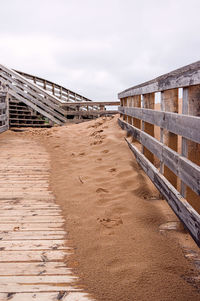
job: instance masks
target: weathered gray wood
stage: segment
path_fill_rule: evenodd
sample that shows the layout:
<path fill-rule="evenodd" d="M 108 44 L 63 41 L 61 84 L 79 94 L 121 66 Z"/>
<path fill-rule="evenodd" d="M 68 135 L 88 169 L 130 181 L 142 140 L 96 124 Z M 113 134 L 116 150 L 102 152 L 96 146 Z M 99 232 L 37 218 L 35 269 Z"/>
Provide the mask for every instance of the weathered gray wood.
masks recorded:
<path fill-rule="evenodd" d="M 0 114 L 0 121 L 6 121 L 7 119 L 7 115 L 6 114 L 2 114 L 1 116 Z"/>
<path fill-rule="evenodd" d="M 119 119 L 118 118 L 118 122 L 121 128 L 127 131 L 131 135 L 138 141 L 148 149 L 155 155 L 179 177 L 180 177 L 182 181 L 186 184 L 194 191 L 200 196 L 200 167 L 189 160 L 183 157 L 151 136 L 135 127 Z"/>
<path fill-rule="evenodd" d="M 60 90 L 61 88 L 62 92 L 62 97 L 65 91 L 66 96 L 67 95 L 71 95 L 75 100 L 75 96 L 76 94 L 76 98 L 80 98 L 80 101 L 89 101 L 87 102 L 93 101 L 89 99 L 68 89 L 67 89 L 64 87 L 50 81 L 37 76 L 31 75 L 27 73 L 15 70 L 13 70 L 24 77 L 28 78 L 28 79 L 33 81 L 34 82 L 38 85 L 37 82 L 40 82 L 42 84 L 41 87 L 43 86 L 44 88 L 44 83 L 45 81 L 46 90 L 52 91 L 52 85 L 54 85 L 54 88 Z M 48 87 L 49 85 L 49 89 Z M 63 100 L 63 97 L 62 98 Z"/>
<path fill-rule="evenodd" d="M 8 125 L 2 125 L 4 126 L 0 126 L 0 133 L 4 132 L 4 131 L 8 130 L 9 126 L 8 128 Z"/>
<path fill-rule="evenodd" d="M 26 86 L 21 85 L 17 84 L 17 80 L 13 78 L 10 78 L 4 74 L 0 74 L 1 80 L 3 82 L 8 85 L 10 89 L 14 89 L 19 95 L 24 97 L 39 105 L 47 111 L 53 114 L 58 118 L 65 122 L 66 121 L 64 117 L 61 115 L 59 114 L 64 114 L 65 111 L 61 109 L 59 105 L 54 103 L 46 97 L 42 96 L 41 94 L 36 91 L 35 91 L 26 85 Z M 16 85 L 13 84 L 16 83 Z"/>
<path fill-rule="evenodd" d="M 166 129 L 171 132 L 175 134 L 179 135 L 196 142 L 200 144 L 200 117 L 193 116 L 180 114 L 161 111 L 157 111 L 149 109 L 137 108 L 119 107 L 118 109 L 120 113 L 126 115 L 134 117 Z"/>
<path fill-rule="evenodd" d="M 118 95 L 119 98 L 122 98 L 135 95 L 139 95 L 156 92 L 162 91 L 170 89 L 185 87 L 189 86 L 194 85 L 200 84 L 200 61 L 198 61 L 194 63 L 175 70 L 171 72 L 158 77 L 154 79 L 133 87 L 132 87 L 121 92 Z"/>
<path fill-rule="evenodd" d="M 6 107 L 6 103 L 4 102 L 2 103 L 0 103 L 0 109 L 5 109 Z"/>
<path fill-rule="evenodd" d="M 67 104 L 65 103 L 61 104 L 61 107 L 75 107 L 80 105 L 81 107 L 84 106 L 97 106 L 99 105 L 114 106 L 112 105 L 117 106 L 115 105 L 119 106 L 120 105 L 120 101 L 106 102 L 86 101 L 88 102 L 83 101 L 81 102 L 76 102 Z"/>
<path fill-rule="evenodd" d="M 83 111 L 67 111 L 63 114 L 66 116 L 70 115 L 79 116 L 86 116 L 93 115 L 91 116 L 104 115 L 109 115 L 118 114 L 118 111 L 116 110 L 91 110 L 85 111 L 81 110 Z"/>
<path fill-rule="evenodd" d="M 191 235 L 200 248 L 200 216 L 193 208 L 170 183 L 155 167 L 137 148 L 126 139 L 129 147 L 134 154 L 138 163 L 143 169 L 153 183 L 164 197 L 172 209 L 188 230 Z"/>

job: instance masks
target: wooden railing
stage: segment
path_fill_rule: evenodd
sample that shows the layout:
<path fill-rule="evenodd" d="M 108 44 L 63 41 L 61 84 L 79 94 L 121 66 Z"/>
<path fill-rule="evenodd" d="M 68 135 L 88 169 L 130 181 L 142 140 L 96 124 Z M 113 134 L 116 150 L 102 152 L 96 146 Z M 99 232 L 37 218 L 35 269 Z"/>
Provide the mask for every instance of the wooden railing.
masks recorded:
<path fill-rule="evenodd" d="M 57 97 L 50 94 L 45 90 L 30 82 L 25 78 L 16 72 L 0 64 L 0 87 L 5 87 L 10 95 L 18 100 L 23 102 L 34 110 L 41 114 L 53 122 L 58 124 L 62 124 L 67 121 L 64 115 L 64 110 L 60 106 L 60 101 Z"/>
<path fill-rule="evenodd" d="M 199 247 L 200 245 L 200 143 L 200 61 L 159 77 L 143 84 L 133 87 L 118 94 L 121 104 L 119 111 L 122 118 L 118 120 L 120 126 L 124 129 L 133 137 L 133 141 L 126 140 L 131 150 L 134 154 L 138 162 L 149 177 L 167 201 L 175 213 L 184 224 Z M 159 96 L 158 92 L 160 92 L 160 110 L 156 110 L 155 98 Z M 139 142 L 141 146 L 136 146 L 135 141 Z"/>
<path fill-rule="evenodd" d="M 65 111 L 65 116 L 76 116 L 78 120 L 79 119 L 83 117 L 87 117 L 88 118 L 113 115 L 118 113 L 118 109 L 114 106 L 119 106 L 121 102 L 117 101 L 113 101 L 115 102 L 76 102 L 68 104 L 62 104 L 61 106 Z"/>
<path fill-rule="evenodd" d="M 18 73 L 29 80 L 31 82 L 35 84 L 43 89 L 47 91 L 52 95 L 57 97 L 58 98 L 63 102 L 82 102 L 82 101 L 86 102 L 93 101 L 89 99 L 64 87 L 55 83 L 37 76 L 29 74 L 24 72 L 14 70 Z"/>
<path fill-rule="evenodd" d="M 5 92 L 0 94 L 0 133 L 4 132 L 5 131 L 9 128 L 9 116 L 7 115 L 9 115 L 8 111 L 9 113 L 8 106 L 9 105 L 8 98 L 8 93 Z"/>

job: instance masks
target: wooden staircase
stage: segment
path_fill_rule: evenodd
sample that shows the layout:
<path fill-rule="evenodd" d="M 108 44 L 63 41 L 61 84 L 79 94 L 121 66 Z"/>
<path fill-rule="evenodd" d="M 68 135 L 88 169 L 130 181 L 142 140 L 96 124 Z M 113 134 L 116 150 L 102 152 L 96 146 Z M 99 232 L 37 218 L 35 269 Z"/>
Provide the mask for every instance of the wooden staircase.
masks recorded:
<path fill-rule="evenodd" d="M 23 102 L 18 102 L 10 101 L 9 106 L 9 126 L 12 130 L 12 128 L 25 127 L 51 127 L 52 123 L 49 122 L 47 118 L 44 117 L 40 114 L 24 104 Z"/>

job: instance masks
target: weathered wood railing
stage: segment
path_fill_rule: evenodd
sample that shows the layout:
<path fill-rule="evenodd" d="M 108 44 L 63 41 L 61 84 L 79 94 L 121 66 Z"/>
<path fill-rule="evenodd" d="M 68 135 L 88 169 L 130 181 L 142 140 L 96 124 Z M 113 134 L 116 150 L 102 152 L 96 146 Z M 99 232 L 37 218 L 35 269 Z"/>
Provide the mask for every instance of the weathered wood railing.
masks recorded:
<path fill-rule="evenodd" d="M 9 111 L 8 107 L 9 105 L 8 98 L 8 94 L 5 92 L 1 93 L 0 94 L 0 133 L 4 132 L 4 131 L 8 130 L 9 126 Z"/>
<path fill-rule="evenodd" d="M 131 88 L 119 93 L 121 105 L 119 109 L 122 118 L 119 121 L 119 125 L 129 133 L 133 138 L 132 144 L 127 138 L 126 140 L 131 150 L 134 154 L 138 162 L 169 204 L 179 218 L 184 224 L 195 241 L 200 247 L 200 143 L 200 61 L 184 67 L 145 83 Z M 155 94 L 160 91 L 160 106 L 161 110 L 155 110 Z M 140 142 L 141 148 L 135 145 L 134 141 Z M 178 98 L 182 93 L 182 99 Z"/>
<path fill-rule="evenodd" d="M 112 102 L 76 102 L 68 104 L 62 104 L 61 106 L 65 111 L 65 116 L 75 116 L 77 120 L 81 120 L 81 118 L 91 118 L 96 117 L 113 115 L 118 113 L 118 109 L 114 106 L 119 106 L 120 102 L 119 101 L 116 101 Z"/>
<path fill-rule="evenodd" d="M 83 102 L 81 101 L 87 102 L 93 101 L 83 96 L 64 87 L 55 83 L 37 76 L 29 74 L 24 72 L 19 71 L 15 71 L 18 73 L 29 80 L 31 82 L 35 84 L 43 89 L 47 91 L 54 96 L 55 96 L 61 100 L 63 102 Z"/>

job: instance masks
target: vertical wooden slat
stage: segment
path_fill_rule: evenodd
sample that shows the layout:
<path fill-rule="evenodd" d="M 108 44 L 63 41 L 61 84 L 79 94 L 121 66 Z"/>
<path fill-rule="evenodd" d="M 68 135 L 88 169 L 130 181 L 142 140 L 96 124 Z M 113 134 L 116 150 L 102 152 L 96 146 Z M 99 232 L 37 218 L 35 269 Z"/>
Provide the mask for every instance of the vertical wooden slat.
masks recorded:
<path fill-rule="evenodd" d="M 170 89 L 172 90 L 167 90 L 163 92 L 162 93 L 162 110 L 165 111 L 169 112 L 178 113 L 178 89 Z M 175 151 L 178 151 L 178 136 L 175 134 L 168 131 L 164 129 L 163 132 L 163 143 Z M 177 176 L 166 166 L 164 166 L 164 175 L 171 183 L 176 189 L 177 187 Z"/>
<path fill-rule="evenodd" d="M 188 88 L 183 88 L 182 106 L 182 114 L 188 115 Z M 181 149 L 182 156 L 187 157 L 188 155 L 188 150 L 187 139 L 183 137 L 182 138 L 182 146 L 181 144 L 182 151 Z M 181 182 L 181 194 L 185 199 L 186 197 L 186 186 L 182 180 Z"/>
<path fill-rule="evenodd" d="M 142 100 L 142 107 L 148 109 L 155 109 L 155 95 L 154 93 L 151 93 L 143 95 Z M 147 122 L 142 122 L 142 130 L 143 130 L 147 133 L 153 137 L 154 137 L 154 125 Z M 154 156 L 147 148 L 143 147 L 143 152 L 147 159 L 152 163 L 154 162 Z"/>
<path fill-rule="evenodd" d="M 128 97 L 128 102 L 127 106 L 130 107 L 131 107 L 132 103 L 132 97 Z M 130 124 L 132 124 L 132 117 L 131 116 L 127 116 L 127 122 Z"/>
<path fill-rule="evenodd" d="M 188 87 L 187 92 L 187 96 L 188 100 L 187 104 L 183 104 L 186 106 L 186 110 L 188 105 L 188 115 L 196 116 L 200 116 L 200 85 L 195 85 L 197 86 L 192 86 Z M 186 151 L 188 155 L 188 159 L 197 164 L 198 165 L 200 165 L 200 144 L 194 142 L 189 140 L 187 140 L 187 142 Z M 190 204 L 194 207 L 195 210 L 200 213 L 199 205 L 200 203 L 200 196 L 199 196 L 187 186 L 186 189 L 186 198 Z"/>
<path fill-rule="evenodd" d="M 141 107 L 141 95 L 137 95 L 133 96 L 133 106 L 136 107 Z M 141 120 L 134 118 L 133 121 L 133 125 L 138 128 L 140 129 L 141 127 Z"/>

